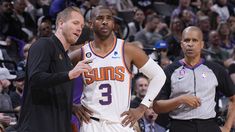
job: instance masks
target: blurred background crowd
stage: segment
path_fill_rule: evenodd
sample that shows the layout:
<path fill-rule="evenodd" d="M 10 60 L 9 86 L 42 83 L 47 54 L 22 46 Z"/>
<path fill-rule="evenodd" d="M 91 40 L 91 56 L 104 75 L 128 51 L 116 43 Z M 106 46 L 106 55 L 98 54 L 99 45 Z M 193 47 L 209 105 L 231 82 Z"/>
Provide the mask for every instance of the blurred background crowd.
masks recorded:
<path fill-rule="evenodd" d="M 114 19 L 116 23 L 114 33 L 120 38 L 124 39 L 132 44 L 141 48 L 151 57 L 162 66 L 162 69 L 174 61 L 182 58 L 182 53 L 180 43 L 183 29 L 188 26 L 197 26 L 202 30 L 204 38 L 205 46 L 203 50 L 203 57 L 208 60 L 218 63 L 226 68 L 235 84 L 235 0 L 0 0 L 0 130 L 15 124 L 19 115 L 22 93 L 24 85 L 25 68 L 27 57 L 27 53 L 30 47 L 38 38 L 50 36 L 55 31 L 55 19 L 58 12 L 69 6 L 75 6 L 79 7 L 84 15 L 86 22 L 82 35 L 78 41 L 70 50 L 71 51 L 78 48 L 85 43 L 92 40 L 93 38 L 89 25 L 90 13 L 92 7 L 99 5 L 105 5 L 110 7 L 115 15 Z M 144 132 L 157 130 L 161 132 L 166 131 L 168 126 L 167 117 L 163 119 L 157 119 L 157 114 L 154 113 L 152 109 L 149 109 L 144 116 L 138 123 L 138 130 Z M 133 82 L 132 89 L 133 99 L 131 103 L 131 107 L 137 107 L 143 98 L 148 87 L 148 78 L 141 74 L 133 66 Z M 222 125 L 225 117 L 222 117 L 226 111 L 227 102 L 224 98 L 222 94 L 218 94 L 219 101 L 217 106 L 218 116 L 218 122 Z M 154 124 L 154 130 L 146 128 L 146 123 Z"/>

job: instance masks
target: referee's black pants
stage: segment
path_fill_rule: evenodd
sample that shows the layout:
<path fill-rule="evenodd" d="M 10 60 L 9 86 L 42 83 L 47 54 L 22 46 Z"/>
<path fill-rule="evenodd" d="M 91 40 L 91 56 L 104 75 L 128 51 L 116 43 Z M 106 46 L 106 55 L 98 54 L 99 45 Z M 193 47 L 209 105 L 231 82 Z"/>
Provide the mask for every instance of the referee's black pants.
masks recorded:
<path fill-rule="evenodd" d="M 218 125 L 215 121 L 214 119 L 200 119 L 184 120 L 180 120 L 172 119 L 171 122 L 170 128 L 170 132 L 221 132 L 221 131 Z"/>

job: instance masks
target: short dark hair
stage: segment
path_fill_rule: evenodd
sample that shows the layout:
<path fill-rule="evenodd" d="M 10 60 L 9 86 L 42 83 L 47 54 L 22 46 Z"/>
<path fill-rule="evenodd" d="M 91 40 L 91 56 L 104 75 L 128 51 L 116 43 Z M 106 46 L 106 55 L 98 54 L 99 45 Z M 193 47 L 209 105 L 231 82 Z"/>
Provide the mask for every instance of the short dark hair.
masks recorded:
<path fill-rule="evenodd" d="M 148 77 L 146 76 L 142 73 L 139 73 L 135 74 L 134 78 L 133 78 L 136 83 L 136 79 L 137 80 L 140 78 L 144 78 L 148 80 Z"/>
<path fill-rule="evenodd" d="M 100 5 L 99 6 L 95 6 L 97 7 L 92 8 L 90 16 L 91 19 L 95 17 L 98 10 L 105 9 L 109 10 L 112 14 L 113 16 L 113 12 L 108 6 Z"/>

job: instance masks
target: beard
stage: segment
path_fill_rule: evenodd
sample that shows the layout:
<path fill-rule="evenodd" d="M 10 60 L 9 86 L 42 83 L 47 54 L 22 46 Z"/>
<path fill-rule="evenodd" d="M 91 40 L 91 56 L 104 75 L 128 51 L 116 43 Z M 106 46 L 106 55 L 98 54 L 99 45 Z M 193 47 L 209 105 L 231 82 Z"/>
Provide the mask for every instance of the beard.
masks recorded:
<path fill-rule="evenodd" d="M 106 40 L 112 33 L 112 31 L 106 32 L 108 33 L 102 33 L 99 29 L 95 29 L 97 30 L 94 30 L 95 35 L 100 39 L 102 40 Z"/>

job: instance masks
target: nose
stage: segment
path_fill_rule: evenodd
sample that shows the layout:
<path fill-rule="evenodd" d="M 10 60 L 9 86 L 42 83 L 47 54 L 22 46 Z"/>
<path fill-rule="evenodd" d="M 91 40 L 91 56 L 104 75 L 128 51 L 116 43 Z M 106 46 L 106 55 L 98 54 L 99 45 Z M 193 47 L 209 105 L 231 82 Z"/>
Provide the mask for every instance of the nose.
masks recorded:
<path fill-rule="evenodd" d="M 82 33 L 81 32 L 83 28 L 82 26 L 78 26 L 77 31 L 78 33 Z"/>
<path fill-rule="evenodd" d="M 104 19 L 102 22 L 103 25 L 106 25 L 107 23 L 107 19 Z"/>
<path fill-rule="evenodd" d="M 187 42 L 185 42 L 187 46 L 192 47 L 193 45 L 193 41 L 191 40 Z"/>
<path fill-rule="evenodd" d="M 191 39 L 188 43 L 188 45 L 192 45 L 192 41 Z"/>

